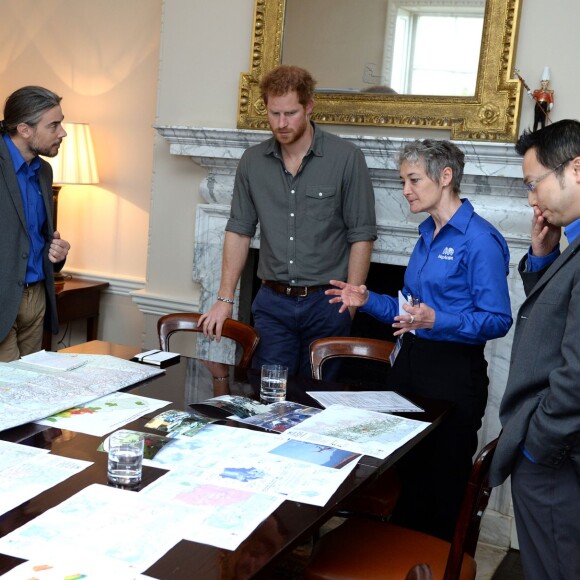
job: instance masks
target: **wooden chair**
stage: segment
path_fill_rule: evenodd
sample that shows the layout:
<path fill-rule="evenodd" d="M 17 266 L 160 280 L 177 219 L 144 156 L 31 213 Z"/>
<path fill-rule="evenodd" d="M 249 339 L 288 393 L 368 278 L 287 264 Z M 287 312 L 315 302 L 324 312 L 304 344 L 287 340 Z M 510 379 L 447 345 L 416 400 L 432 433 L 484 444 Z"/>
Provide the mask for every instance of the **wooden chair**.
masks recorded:
<path fill-rule="evenodd" d="M 237 366 L 241 368 L 247 368 L 249 365 L 254 352 L 260 340 L 259 333 L 251 326 L 233 319 L 226 319 L 223 326 L 222 332 L 222 336 L 233 340 L 242 346 L 242 356 Z M 157 326 L 161 351 L 169 351 L 169 339 L 176 332 L 182 331 L 195 332 L 202 332 L 202 328 L 198 328 L 198 323 L 201 313 L 171 313 L 163 316 L 159 318 Z"/>
<path fill-rule="evenodd" d="M 322 366 L 328 360 L 339 357 L 363 358 L 381 362 L 389 363 L 391 353 L 395 345 L 391 342 L 376 339 L 353 337 L 329 337 L 315 340 L 310 345 L 310 358 L 313 378 L 318 379 L 322 379 Z"/>
<path fill-rule="evenodd" d="M 395 343 L 376 339 L 355 337 L 328 337 L 314 340 L 310 346 L 310 358 L 313 378 L 321 380 L 322 376 L 322 368 L 325 362 L 331 359 L 341 357 L 362 358 L 390 364 L 390 356 Z M 384 522 L 391 514 L 401 493 L 401 482 L 394 468 L 389 470 L 354 495 L 338 506 L 338 514 L 344 517 L 361 516 L 376 518 Z"/>
<path fill-rule="evenodd" d="M 373 579 L 404 580 L 410 569 L 420 560 L 430 567 L 435 580 L 475 580 L 476 564 L 474 558 L 482 517 L 491 492 L 488 482 L 489 467 L 497 444 L 496 439 L 484 447 L 477 457 L 471 472 L 453 539 L 450 543 L 426 534 L 387 523 L 357 519 L 349 519 L 337 528 L 324 535 L 318 543 L 313 559 L 306 569 L 304 579 L 309 580 L 339 580 Z"/>

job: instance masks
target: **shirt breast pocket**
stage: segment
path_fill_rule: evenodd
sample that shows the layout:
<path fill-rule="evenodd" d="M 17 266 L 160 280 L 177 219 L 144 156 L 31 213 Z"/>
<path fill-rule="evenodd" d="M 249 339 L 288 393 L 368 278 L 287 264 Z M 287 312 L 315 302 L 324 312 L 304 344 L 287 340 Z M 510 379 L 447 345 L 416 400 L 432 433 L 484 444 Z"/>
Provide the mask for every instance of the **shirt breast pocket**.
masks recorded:
<path fill-rule="evenodd" d="M 331 218 L 335 211 L 336 197 L 336 188 L 332 186 L 310 186 L 306 188 L 306 210 L 307 216 L 313 219 L 321 221 Z"/>

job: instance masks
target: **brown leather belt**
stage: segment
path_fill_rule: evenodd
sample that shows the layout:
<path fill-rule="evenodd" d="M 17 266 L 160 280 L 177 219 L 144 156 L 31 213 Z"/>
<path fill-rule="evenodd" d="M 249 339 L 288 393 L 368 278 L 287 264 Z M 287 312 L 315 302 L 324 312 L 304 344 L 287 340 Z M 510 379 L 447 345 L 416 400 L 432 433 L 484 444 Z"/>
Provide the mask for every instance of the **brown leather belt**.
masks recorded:
<path fill-rule="evenodd" d="M 268 280 L 263 280 L 262 284 L 272 289 L 278 293 L 293 297 L 305 297 L 308 295 L 318 291 L 325 290 L 331 287 L 330 285 L 302 286 L 290 286 L 286 284 Z"/>
<path fill-rule="evenodd" d="M 31 288 L 35 286 L 41 282 L 39 281 L 34 281 L 36 282 L 26 283 L 23 284 L 24 288 Z"/>

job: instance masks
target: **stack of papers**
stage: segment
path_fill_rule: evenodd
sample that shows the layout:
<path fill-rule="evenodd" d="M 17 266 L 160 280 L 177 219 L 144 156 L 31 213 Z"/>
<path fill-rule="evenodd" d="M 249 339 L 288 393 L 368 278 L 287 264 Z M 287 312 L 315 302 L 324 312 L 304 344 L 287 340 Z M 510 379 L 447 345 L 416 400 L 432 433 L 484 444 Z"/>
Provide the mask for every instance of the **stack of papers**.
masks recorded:
<path fill-rule="evenodd" d="M 20 361 L 37 368 L 60 371 L 69 371 L 87 364 L 87 360 L 80 358 L 75 354 L 70 354 L 60 353 L 42 350 L 38 352 L 21 357 Z"/>
<path fill-rule="evenodd" d="M 410 412 L 423 412 L 423 409 L 397 393 L 393 391 L 358 391 L 354 392 L 341 391 L 337 392 L 308 392 L 307 394 L 316 400 L 325 407 L 335 404 L 354 407 L 361 409 L 390 413 L 399 412 L 403 413 Z"/>

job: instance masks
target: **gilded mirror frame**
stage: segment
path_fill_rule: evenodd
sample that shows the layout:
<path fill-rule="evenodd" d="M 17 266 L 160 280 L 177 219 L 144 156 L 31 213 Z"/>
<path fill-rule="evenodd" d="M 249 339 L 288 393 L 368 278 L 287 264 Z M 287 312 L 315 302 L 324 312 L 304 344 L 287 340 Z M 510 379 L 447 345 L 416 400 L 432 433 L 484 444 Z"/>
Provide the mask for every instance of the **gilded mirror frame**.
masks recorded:
<path fill-rule="evenodd" d="M 312 119 L 319 123 L 389 127 L 440 129 L 451 131 L 451 138 L 458 140 L 478 140 L 514 142 L 517 137 L 522 91 L 519 80 L 511 78 L 513 72 L 521 0 L 487 0 L 475 96 L 471 97 L 410 95 L 394 95 L 371 93 L 346 93 L 317 91 Z M 280 64 L 281 58 L 286 0 L 255 0 L 250 72 L 241 74 L 237 126 L 242 129 L 268 129 L 265 106 L 259 94 L 259 81 L 263 74 Z"/>

